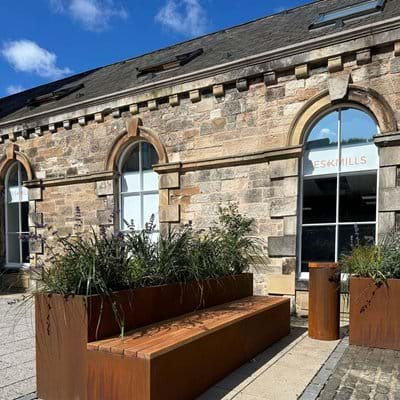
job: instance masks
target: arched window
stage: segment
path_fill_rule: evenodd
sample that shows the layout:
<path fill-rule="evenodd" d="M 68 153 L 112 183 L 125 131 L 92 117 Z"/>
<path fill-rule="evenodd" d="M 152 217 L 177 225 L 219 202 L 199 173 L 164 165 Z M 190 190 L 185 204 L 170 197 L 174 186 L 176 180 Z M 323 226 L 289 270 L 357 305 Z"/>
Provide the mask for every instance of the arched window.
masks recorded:
<path fill-rule="evenodd" d="M 5 234 L 6 250 L 6 267 L 15 267 L 29 264 L 29 242 L 28 238 L 29 232 L 28 219 L 29 211 L 28 192 L 27 188 L 23 186 L 23 182 L 27 180 L 27 174 L 24 168 L 20 162 L 15 162 L 9 169 L 5 178 Z"/>
<path fill-rule="evenodd" d="M 307 277 L 309 262 L 336 262 L 340 260 L 341 255 L 349 250 L 353 244 L 374 242 L 376 238 L 378 151 L 372 139 L 379 131 L 376 121 L 368 112 L 357 108 L 339 107 L 322 117 L 314 123 L 306 139 L 302 168 L 302 200 L 300 260 L 301 260 L 301 276 Z"/>
<path fill-rule="evenodd" d="M 158 211 L 159 205 L 158 182 L 158 174 L 154 172 L 152 166 L 158 163 L 158 157 L 157 153 L 152 145 L 146 142 L 138 142 L 127 149 L 121 157 L 120 170 L 120 229 L 127 230 L 129 224 L 133 221 L 136 230 L 143 230 L 153 214 L 155 216 L 156 232 L 158 229 Z"/>

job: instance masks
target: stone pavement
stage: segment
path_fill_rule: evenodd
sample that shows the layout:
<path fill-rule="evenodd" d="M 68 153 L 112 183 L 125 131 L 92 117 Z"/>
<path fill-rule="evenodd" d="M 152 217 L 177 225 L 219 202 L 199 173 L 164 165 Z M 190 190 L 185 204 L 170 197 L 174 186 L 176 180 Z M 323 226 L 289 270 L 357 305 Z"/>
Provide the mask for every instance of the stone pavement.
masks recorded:
<path fill-rule="evenodd" d="M 400 352 L 365 348 L 354 346 L 349 346 L 340 360 L 321 393 L 318 399 L 323 400 L 400 400 Z"/>
<path fill-rule="evenodd" d="M 8 296 L 0 296 L 0 400 L 10 400 L 17 399 L 30 394 L 35 391 L 35 372 L 34 329 L 34 310 L 32 302 L 24 303 L 20 295 L 10 295 Z"/>

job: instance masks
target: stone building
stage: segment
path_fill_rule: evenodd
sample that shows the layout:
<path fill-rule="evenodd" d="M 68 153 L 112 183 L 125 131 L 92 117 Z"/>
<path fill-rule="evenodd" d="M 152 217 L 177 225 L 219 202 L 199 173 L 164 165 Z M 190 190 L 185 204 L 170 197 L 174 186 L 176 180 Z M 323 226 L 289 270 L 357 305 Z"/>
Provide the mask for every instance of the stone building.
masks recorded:
<path fill-rule="evenodd" d="M 73 232 L 75 208 L 79 205 L 84 226 L 110 225 L 123 230 L 123 219 L 134 219 L 139 227 L 155 211 L 161 228 L 190 221 L 198 228 L 207 227 L 221 204 L 236 200 L 242 212 L 256 219 L 255 234 L 264 241 L 269 263 L 268 268 L 255 270 L 256 292 L 293 296 L 299 308 L 307 308 L 308 261 L 336 261 L 355 238 L 371 242 L 400 224 L 400 157 L 398 125 L 400 118 L 400 5 L 398 0 L 320 0 L 307 5 L 211 34 L 145 55 L 93 70 L 7 97 L 0 100 L 0 175 L 3 187 L 1 222 L 2 230 L 2 255 L 5 271 L 23 270 L 27 265 L 37 266 L 43 253 L 41 242 L 31 240 L 30 247 L 21 238 L 21 233 L 42 231 L 41 224 L 50 224 L 62 234 Z"/>

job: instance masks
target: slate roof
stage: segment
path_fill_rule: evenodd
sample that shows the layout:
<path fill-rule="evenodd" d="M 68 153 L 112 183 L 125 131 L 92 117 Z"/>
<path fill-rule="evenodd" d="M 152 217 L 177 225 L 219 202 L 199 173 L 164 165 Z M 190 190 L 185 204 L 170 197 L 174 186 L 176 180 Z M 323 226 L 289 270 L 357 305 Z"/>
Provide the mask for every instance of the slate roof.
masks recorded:
<path fill-rule="evenodd" d="M 334 25 L 310 31 L 309 26 L 318 19 L 320 14 L 350 5 L 360 3 L 361 0 L 320 0 L 315 2 L 234 27 L 213 33 L 147 54 L 86 72 L 0 99 L 0 123 L 60 107 L 127 89 L 211 67 L 268 51 L 295 44 L 308 40 L 390 18 L 400 15 L 399 0 L 387 0 L 382 12 L 347 22 L 342 26 Z M 165 62 L 179 55 L 200 49 L 203 48 L 204 52 L 179 68 L 159 73 L 138 74 L 137 68 L 143 68 Z M 55 101 L 42 103 L 34 107 L 27 105 L 27 101 L 41 95 L 82 84 L 81 88 Z"/>

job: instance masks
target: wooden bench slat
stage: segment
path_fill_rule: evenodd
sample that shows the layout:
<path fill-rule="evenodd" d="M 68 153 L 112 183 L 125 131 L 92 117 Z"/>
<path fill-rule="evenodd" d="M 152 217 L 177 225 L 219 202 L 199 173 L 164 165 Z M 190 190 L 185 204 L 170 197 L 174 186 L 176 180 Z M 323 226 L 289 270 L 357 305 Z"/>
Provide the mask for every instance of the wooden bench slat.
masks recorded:
<path fill-rule="evenodd" d="M 191 313 L 183 316 L 159 323 L 127 333 L 124 339 L 118 337 L 102 340 L 88 344 L 87 349 L 93 351 L 109 352 L 131 357 L 152 358 L 173 349 L 181 344 L 188 343 L 202 336 L 260 312 L 264 310 L 278 305 L 287 300 L 282 298 L 275 298 L 267 297 L 254 296 L 239 300 L 197 312 Z"/>

